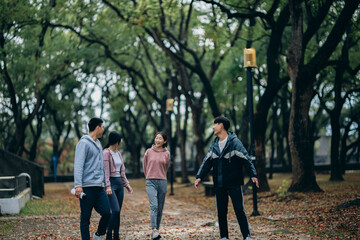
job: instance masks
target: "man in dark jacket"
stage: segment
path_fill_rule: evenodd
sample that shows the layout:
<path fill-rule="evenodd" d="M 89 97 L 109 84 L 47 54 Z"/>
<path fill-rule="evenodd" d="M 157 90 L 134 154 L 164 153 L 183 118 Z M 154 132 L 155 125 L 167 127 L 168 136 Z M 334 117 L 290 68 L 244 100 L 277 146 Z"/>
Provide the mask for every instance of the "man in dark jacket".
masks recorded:
<path fill-rule="evenodd" d="M 231 197 L 235 213 L 244 239 L 250 239 L 250 233 L 249 224 L 244 209 L 242 185 L 244 185 L 243 172 L 242 170 L 244 165 L 252 181 L 259 187 L 258 181 L 255 168 L 246 150 L 241 142 L 235 134 L 227 131 L 230 126 L 230 121 L 225 117 L 217 117 L 214 121 L 213 130 L 216 137 L 209 149 L 197 174 L 194 186 L 197 189 L 200 182 L 205 178 L 213 167 L 213 178 L 215 190 L 220 234 L 221 239 L 228 239 L 227 213 L 228 203 L 228 196 Z"/>

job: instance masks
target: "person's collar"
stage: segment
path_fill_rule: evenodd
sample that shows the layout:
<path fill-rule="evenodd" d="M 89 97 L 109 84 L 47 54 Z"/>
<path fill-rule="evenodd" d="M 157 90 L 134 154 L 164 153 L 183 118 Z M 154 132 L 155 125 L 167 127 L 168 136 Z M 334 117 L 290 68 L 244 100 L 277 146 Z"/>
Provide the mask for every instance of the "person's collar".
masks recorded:
<path fill-rule="evenodd" d="M 156 146 L 155 148 L 155 145 L 152 145 L 152 149 L 157 152 L 163 152 L 167 150 L 167 149 L 168 148 L 164 147 L 160 149 L 159 150 Z"/>

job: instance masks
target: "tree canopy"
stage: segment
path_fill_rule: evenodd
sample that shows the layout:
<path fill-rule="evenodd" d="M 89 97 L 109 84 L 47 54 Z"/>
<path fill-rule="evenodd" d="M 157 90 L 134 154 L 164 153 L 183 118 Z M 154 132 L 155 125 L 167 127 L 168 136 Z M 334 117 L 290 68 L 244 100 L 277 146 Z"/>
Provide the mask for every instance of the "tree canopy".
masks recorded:
<path fill-rule="evenodd" d="M 359 0 L 286 1 L 282 0 L 266 1 L 179 0 L 175 1 L 135 0 L 129 1 L 109 0 L 45 1 L 3 0 L 1 5 L 0 66 L 1 77 L 0 92 L 0 147 L 30 159 L 51 166 L 51 155 L 60 157 L 60 163 L 67 166 L 64 171 L 71 171 L 72 152 L 78 138 L 87 133 L 86 123 L 93 115 L 105 119 L 106 132 L 117 129 L 124 136 L 124 149 L 134 176 L 141 176 L 141 161 L 143 149 L 151 146 L 154 132 L 162 130 L 168 131 L 172 123 L 172 145 L 181 160 L 182 181 L 187 182 L 188 167 L 196 171 L 205 155 L 206 148 L 212 138 L 212 118 L 223 114 L 231 120 L 231 129 L 249 147 L 248 102 L 246 91 L 246 71 L 243 60 L 243 49 L 253 47 L 257 52 L 257 68 L 253 68 L 254 123 L 256 166 L 262 191 L 269 190 L 266 173 L 269 159 L 276 160 L 285 169 L 294 173 L 290 191 L 319 191 L 314 174 L 315 143 L 320 136 L 331 136 L 331 180 L 342 180 L 346 165 L 352 158 L 359 163 L 359 68 Z M 175 98 L 174 113 L 166 112 L 166 98 Z M 102 140 L 105 145 L 107 140 L 105 136 Z"/>

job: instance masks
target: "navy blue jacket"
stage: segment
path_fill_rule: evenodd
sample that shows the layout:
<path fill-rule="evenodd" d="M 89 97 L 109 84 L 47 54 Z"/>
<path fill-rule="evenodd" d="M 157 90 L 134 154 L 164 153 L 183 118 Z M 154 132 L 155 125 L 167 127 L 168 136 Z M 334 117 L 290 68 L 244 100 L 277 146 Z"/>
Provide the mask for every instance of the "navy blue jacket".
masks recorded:
<path fill-rule="evenodd" d="M 255 177 L 257 176 L 255 168 L 246 150 L 241 142 L 235 134 L 228 132 L 229 135 L 225 146 L 222 152 L 220 154 L 219 143 L 219 139 L 217 136 L 211 144 L 209 149 L 197 174 L 196 178 L 204 179 L 213 167 L 213 177 L 214 185 L 219 187 L 234 186 L 240 186 L 244 184 L 243 168 L 244 164 L 250 177 Z"/>

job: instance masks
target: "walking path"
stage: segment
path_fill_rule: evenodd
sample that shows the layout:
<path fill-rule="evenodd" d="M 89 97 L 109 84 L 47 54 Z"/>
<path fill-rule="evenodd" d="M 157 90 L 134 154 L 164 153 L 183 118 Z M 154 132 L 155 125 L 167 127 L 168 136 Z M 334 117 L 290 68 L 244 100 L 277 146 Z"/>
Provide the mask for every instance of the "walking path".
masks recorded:
<path fill-rule="evenodd" d="M 193 239 L 206 240 L 219 239 L 218 227 L 215 224 L 216 218 L 216 213 L 203 208 L 185 203 L 177 200 L 171 196 L 167 196 L 164 209 L 163 218 L 160 230 L 162 239 Z M 80 239 L 79 222 L 79 215 L 70 215 L 43 216 L 25 217 L 1 217 L 2 222 L 5 220 L 20 220 L 19 223 L 11 233 L 5 236 L 0 237 L 2 239 Z M 150 223 L 148 199 L 146 193 L 140 190 L 135 190 L 133 194 L 125 194 L 125 197 L 121 216 L 120 239 L 130 240 L 143 239 L 150 239 Z M 270 229 L 265 226 L 251 226 L 253 239 L 269 239 L 268 231 L 280 231 L 275 229 Z M 242 239 L 236 219 L 229 219 L 229 235 L 230 239 Z M 95 232 L 99 216 L 94 210 L 90 228 L 91 232 Z M 309 239 L 300 234 L 291 239 Z"/>

